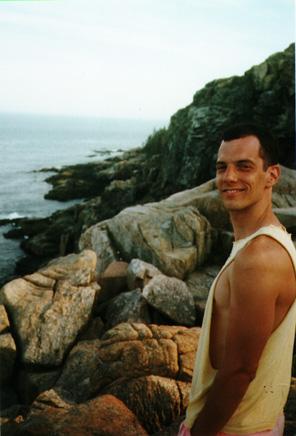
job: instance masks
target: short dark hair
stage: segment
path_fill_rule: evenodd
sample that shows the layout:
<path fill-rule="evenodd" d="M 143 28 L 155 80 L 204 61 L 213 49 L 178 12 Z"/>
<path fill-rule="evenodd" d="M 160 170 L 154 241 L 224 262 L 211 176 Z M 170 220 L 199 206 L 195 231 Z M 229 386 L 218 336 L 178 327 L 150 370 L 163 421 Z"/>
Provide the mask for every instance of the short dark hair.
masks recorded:
<path fill-rule="evenodd" d="M 259 152 L 264 161 L 264 169 L 271 165 L 275 165 L 279 163 L 279 158 L 278 145 L 276 140 L 271 133 L 261 126 L 251 123 L 241 123 L 232 126 L 225 130 L 222 136 L 222 140 L 226 141 L 230 141 L 236 139 L 242 138 L 248 136 L 256 136 L 260 143 L 260 150 Z"/>

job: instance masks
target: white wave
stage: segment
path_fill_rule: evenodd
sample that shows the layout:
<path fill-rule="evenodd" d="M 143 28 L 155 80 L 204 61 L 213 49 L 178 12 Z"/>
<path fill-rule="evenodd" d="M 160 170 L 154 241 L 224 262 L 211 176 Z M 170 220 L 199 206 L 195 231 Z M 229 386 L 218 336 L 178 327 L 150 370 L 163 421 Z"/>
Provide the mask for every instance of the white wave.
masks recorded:
<path fill-rule="evenodd" d="M 21 214 L 20 214 L 17 212 L 11 212 L 11 213 L 4 215 L 6 214 L 0 214 L 0 218 L 1 220 L 5 219 L 9 219 L 11 220 L 20 218 L 24 218 L 26 216 Z"/>

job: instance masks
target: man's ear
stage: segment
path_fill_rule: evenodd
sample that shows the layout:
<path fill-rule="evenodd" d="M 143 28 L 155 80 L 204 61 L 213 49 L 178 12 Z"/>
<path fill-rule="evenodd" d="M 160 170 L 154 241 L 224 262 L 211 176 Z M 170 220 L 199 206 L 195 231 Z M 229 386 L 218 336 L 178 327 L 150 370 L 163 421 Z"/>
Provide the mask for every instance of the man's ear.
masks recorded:
<path fill-rule="evenodd" d="M 269 188 L 273 186 L 277 183 L 281 173 L 280 165 L 276 164 L 277 165 L 272 165 L 268 167 L 266 171 L 267 175 L 266 186 L 267 187 Z"/>

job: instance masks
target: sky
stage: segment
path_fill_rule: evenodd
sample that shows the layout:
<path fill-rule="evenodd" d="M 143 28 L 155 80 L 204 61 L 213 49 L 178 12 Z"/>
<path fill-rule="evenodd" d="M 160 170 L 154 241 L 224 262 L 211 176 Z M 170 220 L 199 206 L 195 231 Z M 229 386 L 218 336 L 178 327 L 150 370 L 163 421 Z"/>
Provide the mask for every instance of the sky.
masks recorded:
<path fill-rule="evenodd" d="M 190 104 L 195 92 L 214 79 L 242 74 L 251 67 L 262 62 L 273 53 L 284 50 L 295 38 L 295 0 L 9 0 L 0 0 L 0 112 L 10 112 L 166 120 L 180 108 Z"/>

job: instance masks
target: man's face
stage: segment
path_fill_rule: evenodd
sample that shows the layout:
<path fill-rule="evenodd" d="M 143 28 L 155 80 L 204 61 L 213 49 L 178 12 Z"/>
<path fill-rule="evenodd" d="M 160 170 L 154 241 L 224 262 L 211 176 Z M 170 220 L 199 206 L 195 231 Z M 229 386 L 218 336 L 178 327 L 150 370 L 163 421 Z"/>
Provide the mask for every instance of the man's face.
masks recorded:
<path fill-rule="evenodd" d="M 247 209 L 258 203 L 270 193 L 271 183 L 272 178 L 270 172 L 272 172 L 272 167 L 268 167 L 264 172 L 264 162 L 262 158 L 259 154 L 260 146 L 259 140 L 254 136 L 245 136 L 247 137 L 227 141 L 223 141 L 219 149 L 216 167 L 216 180 L 217 186 L 225 207 L 230 211 L 235 211 Z"/>

